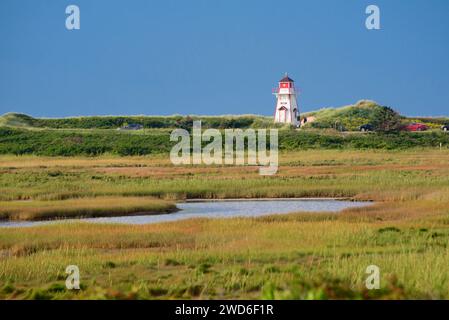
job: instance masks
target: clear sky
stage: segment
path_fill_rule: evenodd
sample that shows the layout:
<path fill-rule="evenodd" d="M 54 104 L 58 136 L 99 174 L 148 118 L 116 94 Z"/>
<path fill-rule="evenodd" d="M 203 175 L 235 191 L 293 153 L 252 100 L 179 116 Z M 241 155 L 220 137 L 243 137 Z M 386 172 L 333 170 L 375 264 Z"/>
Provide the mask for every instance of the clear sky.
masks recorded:
<path fill-rule="evenodd" d="M 299 100 L 300 112 L 324 107 L 350 104 L 362 99 L 371 99 L 394 108 L 406 115 L 449 115 L 449 0 L 286 0 L 276 1 L 254 0 L 158 0 L 69 0 L 0 0 L 0 113 L 18 112 L 47 117 L 87 115 L 176 114 L 272 114 L 275 102 L 271 90 L 286 71 L 302 92 Z M 366 30 L 365 25 L 365 7 L 370 4 L 379 5 L 381 12 L 381 30 Z M 81 29 L 69 31 L 65 28 L 65 7 L 70 4 L 78 5 L 81 12 Z"/>

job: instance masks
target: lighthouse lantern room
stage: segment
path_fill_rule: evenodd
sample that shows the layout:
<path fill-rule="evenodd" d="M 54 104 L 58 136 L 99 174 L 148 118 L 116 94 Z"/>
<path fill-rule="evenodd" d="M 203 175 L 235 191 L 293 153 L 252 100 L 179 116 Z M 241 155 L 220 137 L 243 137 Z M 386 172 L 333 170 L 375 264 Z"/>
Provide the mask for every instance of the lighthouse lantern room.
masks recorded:
<path fill-rule="evenodd" d="M 276 97 L 276 106 L 274 118 L 274 121 L 280 123 L 286 123 L 291 124 L 298 127 L 300 126 L 300 119 L 298 107 L 297 102 L 297 93 L 294 84 L 294 80 L 288 77 L 287 72 L 284 77 L 279 82 L 278 88 L 275 88 L 273 93 Z"/>

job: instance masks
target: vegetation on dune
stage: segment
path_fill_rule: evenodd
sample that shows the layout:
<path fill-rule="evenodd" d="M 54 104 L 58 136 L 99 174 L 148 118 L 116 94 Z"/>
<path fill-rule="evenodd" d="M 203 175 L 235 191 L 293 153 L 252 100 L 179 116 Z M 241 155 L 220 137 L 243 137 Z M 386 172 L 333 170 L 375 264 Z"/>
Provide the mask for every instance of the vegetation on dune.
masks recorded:
<path fill-rule="evenodd" d="M 183 116 L 179 115 L 165 116 L 89 116 L 61 118 L 34 118 L 25 114 L 13 113 L 9 113 L 0 117 L 0 125 L 41 128 L 62 129 L 115 129 L 131 123 L 140 124 L 147 128 L 154 129 L 171 128 L 183 128 L 190 125 L 195 120 L 201 120 L 203 128 L 215 128 L 219 129 L 232 128 L 247 128 L 262 125 L 273 126 L 271 117 L 252 115 L 235 115 L 213 116 Z"/>
<path fill-rule="evenodd" d="M 304 117 L 315 117 L 315 121 L 307 125 L 316 128 L 332 128 L 343 131 L 344 130 L 357 131 L 361 125 L 371 123 L 375 118 L 377 113 L 381 112 L 382 107 L 373 101 L 362 100 L 353 105 L 336 108 L 325 108 L 303 114 Z"/>
<path fill-rule="evenodd" d="M 257 115 L 230 115 L 214 116 L 182 115 L 160 116 L 89 116 L 58 118 L 35 118 L 25 114 L 15 113 L 8 113 L 0 117 L 0 126 L 49 129 L 116 129 L 129 124 L 139 124 L 148 129 L 170 129 L 179 128 L 190 129 L 194 120 L 201 120 L 203 128 L 225 129 L 230 128 L 283 128 L 282 124 L 274 124 L 272 117 Z M 325 108 L 301 114 L 301 118 L 314 116 L 315 121 L 307 123 L 305 127 L 320 128 L 331 128 L 339 130 L 358 131 L 360 126 L 368 123 L 375 124 L 378 130 L 384 131 L 383 124 L 378 122 L 385 114 L 385 108 L 373 101 L 362 100 L 354 104 L 336 108 Z M 449 117 L 429 117 L 409 118 L 402 116 L 400 120 L 404 124 L 414 122 L 423 122 L 431 128 L 438 129 L 444 124 L 449 124 Z M 394 114 L 395 119 L 400 115 Z"/>
<path fill-rule="evenodd" d="M 1 116 L 0 117 L 0 126 L 21 127 L 30 127 L 34 126 L 35 118 L 32 117 L 25 114 L 13 113 L 8 113 Z"/>
<path fill-rule="evenodd" d="M 336 108 L 325 108 L 315 111 L 304 113 L 303 117 L 315 117 L 315 121 L 305 125 L 306 127 L 319 128 L 319 129 L 332 128 L 341 131 L 358 131 L 361 125 L 372 124 L 376 131 L 385 132 L 397 130 L 401 125 L 416 122 L 421 122 L 434 129 L 439 129 L 441 125 L 449 123 L 449 118 L 446 117 L 410 118 L 397 114 L 392 108 L 378 105 L 375 101 L 361 100 L 355 104 Z"/>
<path fill-rule="evenodd" d="M 0 201 L 0 220 L 50 220 L 54 219 L 102 217 L 121 216 L 140 214 L 156 214 L 167 213 L 175 211 L 176 207 L 174 203 L 165 200 L 137 197 L 99 197 L 97 198 L 87 198 L 53 201 Z"/>

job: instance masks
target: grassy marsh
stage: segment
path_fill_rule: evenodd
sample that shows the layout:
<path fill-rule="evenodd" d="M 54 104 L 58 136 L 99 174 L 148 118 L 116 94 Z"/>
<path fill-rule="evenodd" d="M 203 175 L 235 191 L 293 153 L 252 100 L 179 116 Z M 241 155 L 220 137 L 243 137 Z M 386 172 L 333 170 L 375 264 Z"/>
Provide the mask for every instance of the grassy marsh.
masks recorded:
<path fill-rule="evenodd" d="M 187 197 L 222 198 L 235 197 L 343 196 L 376 201 L 371 207 L 345 209 L 341 214 L 315 213 L 299 213 L 255 218 L 195 219 L 152 225 L 103 225 L 83 223 L 58 224 L 21 229 L 15 228 L 0 229 L 0 297 L 16 299 L 140 298 L 145 299 L 174 298 L 275 298 L 312 299 L 335 298 L 449 298 L 449 151 L 427 150 L 400 151 L 316 151 L 281 153 L 279 174 L 271 178 L 259 176 L 255 167 L 173 167 L 165 158 L 158 156 L 147 157 L 49 158 L 30 156 L 0 156 L 0 189 L 1 205 L 29 199 L 38 203 L 100 201 L 106 197 L 132 197 L 151 196 L 170 201 Z M 64 288 L 65 266 L 75 264 L 80 267 L 82 291 L 78 292 L 68 291 Z M 364 290 L 365 270 L 369 264 L 379 265 L 381 272 L 381 290 L 370 291 Z"/>

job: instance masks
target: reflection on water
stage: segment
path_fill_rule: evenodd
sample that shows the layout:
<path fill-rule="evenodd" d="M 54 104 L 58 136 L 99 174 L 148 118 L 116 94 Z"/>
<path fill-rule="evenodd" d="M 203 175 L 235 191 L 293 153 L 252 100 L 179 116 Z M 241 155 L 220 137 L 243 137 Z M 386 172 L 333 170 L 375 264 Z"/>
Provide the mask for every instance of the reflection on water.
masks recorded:
<path fill-rule="evenodd" d="M 368 202 L 359 202 L 332 200 L 311 200 L 300 199 L 296 200 L 243 200 L 221 201 L 192 202 L 178 203 L 179 212 L 169 214 L 115 217 L 75 219 L 54 221 L 30 222 L 0 222 L 0 227 L 34 226 L 43 224 L 79 221 L 102 223 L 144 224 L 161 222 L 165 222 L 198 217 L 205 218 L 247 217 L 253 217 L 274 214 L 278 214 L 302 211 L 313 212 L 337 212 L 347 208 L 365 206 L 371 204 Z"/>

